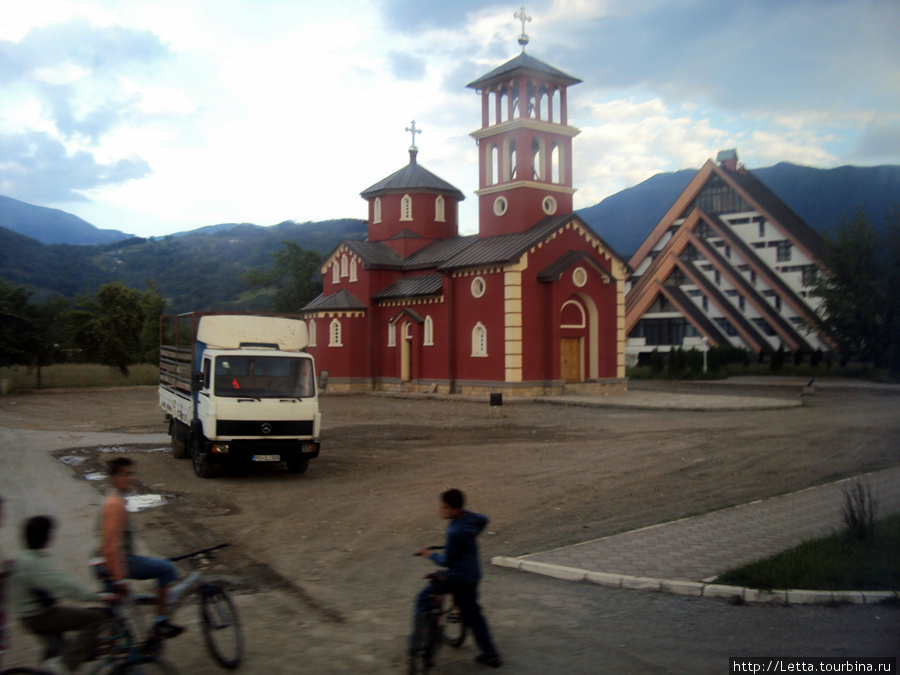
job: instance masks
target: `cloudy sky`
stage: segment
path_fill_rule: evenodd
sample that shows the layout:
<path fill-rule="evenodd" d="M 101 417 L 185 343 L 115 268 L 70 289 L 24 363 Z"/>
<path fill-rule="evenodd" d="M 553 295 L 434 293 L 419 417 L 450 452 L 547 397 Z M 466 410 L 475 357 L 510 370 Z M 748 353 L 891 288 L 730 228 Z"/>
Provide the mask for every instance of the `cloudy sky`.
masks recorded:
<path fill-rule="evenodd" d="M 273 223 L 366 216 L 359 192 L 406 164 L 411 136 L 404 131 L 413 118 L 424 133 L 417 137 L 420 163 L 467 194 L 461 213 L 461 231 L 476 232 L 477 157 L 471 133 L 480 125 L 480 98 L 464 85 L 518 54 L 518 0 L 330 0 L 3 0 L 0 15 L 0 195 L 72 212 L 97 226 L 151 237 L 223 222 Z M 569 121 L 583 131 L 575 140 L 576 208 L 585 207 L 657 173 L 698 167 L 720 149 L 736 147 L 749 169 L 786 161 L 811 166 L 900 164 L 900 1 L 884 0 L 541 0 L 527 4 L 528 53 L 583 80 L 569 91 Z"/>

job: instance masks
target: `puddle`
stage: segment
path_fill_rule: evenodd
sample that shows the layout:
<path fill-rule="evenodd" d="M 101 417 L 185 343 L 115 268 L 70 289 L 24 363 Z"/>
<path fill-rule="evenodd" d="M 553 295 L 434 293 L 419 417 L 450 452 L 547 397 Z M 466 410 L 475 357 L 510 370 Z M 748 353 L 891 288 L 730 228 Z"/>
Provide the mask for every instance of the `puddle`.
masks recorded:
<path fill-rule="evenodd" d="M 126 497 L 126 511 L 133 513 L 161 506 L 166 503 L 166 499 L 163 495 L 155 494 L 144 494 L 140 495 L 132 495 Z"/>
<path fill-rule="evenodd" d="M 101 446 L 97 448 L 97 452 L 106 454 L 119 453 L 132 453 L 136 452 L 155 453 L 169 452 L 171 448 L 167 447 L 145 449 L 138 449 L 133 446 Z"/>
<path fill-rule="evenodd" d="M 107 474 L 104 472 L 91 472 L 83 474 L 84 479 L 90 481 L 99 481 L 103 480 L 107 478 Z"/>
<path fill-rule="evenodd" d="M 85 456 L 68 455 L 59 457 L 59 461 L 67 465 L 72 466 L 79 464 L 86 461 L 87 457 Z"/>

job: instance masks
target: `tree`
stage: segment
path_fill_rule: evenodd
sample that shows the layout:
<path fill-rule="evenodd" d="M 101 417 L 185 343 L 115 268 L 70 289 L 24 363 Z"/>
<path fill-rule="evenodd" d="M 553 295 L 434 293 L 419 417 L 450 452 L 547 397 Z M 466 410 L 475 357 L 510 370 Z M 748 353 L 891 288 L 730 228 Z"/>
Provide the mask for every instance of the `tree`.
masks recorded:
<path fill-rule="evenodd" d="M 36 319 L 33 307 L 28 302 L 31 294 L 25 288 L 0 279 L 0 367 L 14 365 L 30 365 L 32 358 L 32 348 L 35 337 Z"/>
<path fill-rule="evenodd" d="M 820 261 L 827 270 L 817 276 L 812 292 L 822 298 L 818 311 L 819 317 L 836 344 L 842 363 L 852 356 L 871 362 L 877 367 L 888 367 L 895 376 L 900 370 L 900 300 L 895 292 L 900 285 L 900 208 L 896 207 L 889 216 L 883 232 L 879 233 L 862 210 L 858 210 L 851 222 L 842 221 L 834 238 L 824 236 L 824 251 Z"/>
<path fill-rule="evenodd" d="M 100 287 L 94 298 L 80 298 L 76 310 L 72 314 L 71 321 L 73 341 L 81 348 L 88 359 L 117 369 L 124 375 L 128 375 L 128 366 L 141 360 L 141 340 L 145 316 L 142 293 L 119 282 L 114 282 Z"/>
<path fill-rule="evenodd" d="M 321 292 L 322 286 L 319 270 L 322 261 L 320 256 L 316 251 L 302 249 L 296 242 L 283 241 L 283 248 L 272 254 L 274 261 L 272 268 L 264 271 L 254 268 L 244 274 L 244 282 L 248 287 L 269 290 L 273 293 L 272 306 L 275 311 L 292 313 L 298 311 Z"/>

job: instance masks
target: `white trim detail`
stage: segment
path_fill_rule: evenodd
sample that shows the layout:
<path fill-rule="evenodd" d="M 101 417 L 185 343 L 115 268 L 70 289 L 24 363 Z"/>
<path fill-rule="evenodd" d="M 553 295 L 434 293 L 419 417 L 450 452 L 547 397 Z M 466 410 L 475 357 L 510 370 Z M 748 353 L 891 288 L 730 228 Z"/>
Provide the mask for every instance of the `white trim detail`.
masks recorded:
<path fill-rule="evenodd" d="M 487 357 L 487 338 L 485 326 L 479 321 L 472 330 L 472 357 Z"/>

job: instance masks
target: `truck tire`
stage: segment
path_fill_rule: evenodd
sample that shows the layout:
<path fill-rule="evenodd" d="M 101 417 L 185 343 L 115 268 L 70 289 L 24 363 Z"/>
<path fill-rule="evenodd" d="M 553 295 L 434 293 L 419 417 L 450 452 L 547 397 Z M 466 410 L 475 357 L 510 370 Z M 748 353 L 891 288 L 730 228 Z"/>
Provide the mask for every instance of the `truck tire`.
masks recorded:
<path fill-rule="evenodd" d="M 192 452 L 191 454 L 193 469 L 197 476 L 204 479 L 213 477 L 216 473 L 214 463 L 210 460 L 209 455 L 206 449 L 206 440 L 201 431 L 196 430 L 192 436 Z"/>
<path fill-rule="evenodd" d="M 292 473 L 304 473 L 308 468 L 309 462 L 309 458 L 291 458 L 286 461 L 288 471 Z"/>
<path fill-rule="evenodd" d="M 179 459 L 187 458 L 189 454 L 188 451 L 187 440 L 185 439 L 185 435 L 179 433 L 182 424 L 176 420 L 173 420 L 170 425 L 170 430 L 172 453 L 174 458 Z"/>

